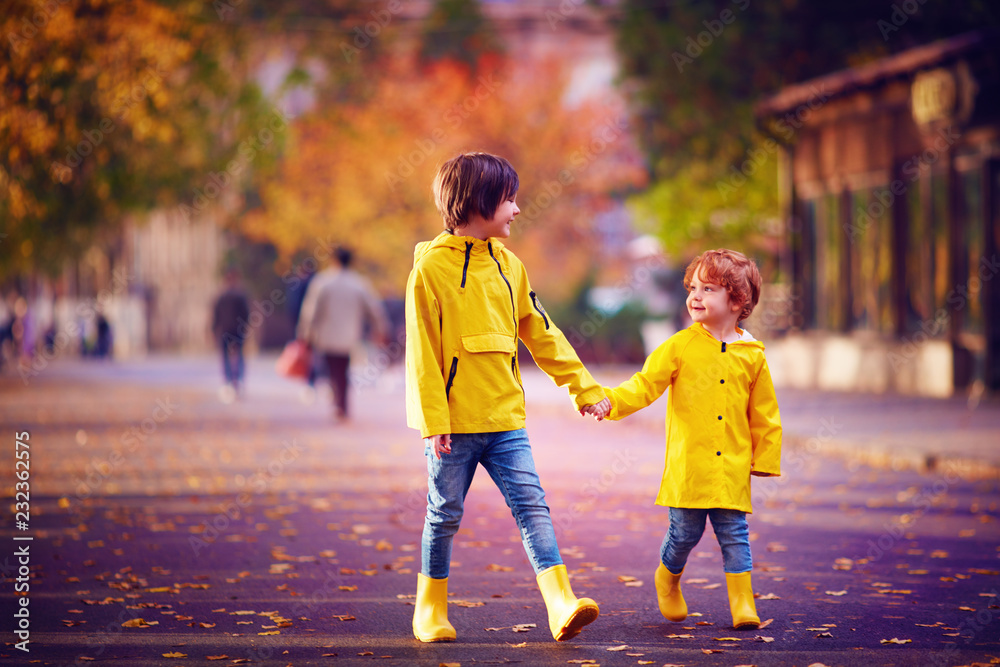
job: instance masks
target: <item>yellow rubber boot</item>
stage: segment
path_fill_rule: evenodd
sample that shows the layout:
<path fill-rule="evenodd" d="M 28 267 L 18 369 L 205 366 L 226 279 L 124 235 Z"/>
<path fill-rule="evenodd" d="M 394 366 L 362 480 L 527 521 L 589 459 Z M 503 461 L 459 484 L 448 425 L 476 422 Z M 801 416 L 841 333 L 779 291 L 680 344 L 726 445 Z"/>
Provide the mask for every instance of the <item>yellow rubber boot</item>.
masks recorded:
<path fill-rule="evenodd" d="M 670 621 L 682 621 L 686 619 L 688 612 L 687 606 L 682 594 L 680 586 L 680 581 L 683 571 L 679 574 L 672 574 L 661 562 L 654 574 L 654 578 L 659 608 L 662 615 Z"/>
<path fill-rule="evenodd" d="M 537 582 L 547 608 L 550 628 L 555 641 L 565 641 L 579 634 L 583 627 L 597 619 L 599 612 L 599 606 L 590 598 L 576 598 L 571 589 L 566 566 L 561 564 L 549 568 L 537 575 Z"/>
<path fill-rule="evenodd" d="M 412 627 L 414 636 L 422 642 L 429 642 L 452 641 L 456 639 L 456 633 L 454 628 L 449 622 L 447 616 L 447 578 L 439 579 L 430 578 L 418 572 L 418 583 Z"/>
<path fill-rule="evenodd" d="M 751 583 L 751 572 L 734 574 L 726 573 L 728 594 L 734 629 L 755 629 L 759 627 L 760 620 L 756 612 L 754 598 Z"/>

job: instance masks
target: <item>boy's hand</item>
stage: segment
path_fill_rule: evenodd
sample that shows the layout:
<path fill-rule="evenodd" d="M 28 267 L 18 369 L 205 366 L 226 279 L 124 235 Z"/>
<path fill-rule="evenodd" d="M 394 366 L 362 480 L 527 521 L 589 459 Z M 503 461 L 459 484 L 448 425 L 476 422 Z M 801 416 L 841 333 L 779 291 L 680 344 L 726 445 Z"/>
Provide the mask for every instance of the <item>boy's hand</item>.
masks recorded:
<path fill-rule="evenodd" d="M 442 453 L 447 454 L 451 454 L 451 439 L 450 434 L 443 434 L 425 438 L 425 442 L 433 447 L 433 450 L 436 458 L 440 459 Z"/>
<path fill-rule="evenodd" d="M 610 399 L 606 398 L 599 402 L 599 403 L 586 406 L 580 409 L 580 415 L 589 414 L 594 416 L 597 421 L 601 421 L 610 413 L 611 407 Z"/>

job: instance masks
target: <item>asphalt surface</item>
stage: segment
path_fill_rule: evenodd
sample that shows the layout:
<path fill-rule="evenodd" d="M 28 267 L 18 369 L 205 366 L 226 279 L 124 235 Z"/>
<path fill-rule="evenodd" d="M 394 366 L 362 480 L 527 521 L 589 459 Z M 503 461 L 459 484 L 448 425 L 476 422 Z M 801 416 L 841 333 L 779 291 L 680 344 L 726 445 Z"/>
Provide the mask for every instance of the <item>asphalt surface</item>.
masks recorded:
<path fill-rule="evenodd" d="M 757 610 L 767 626 L 753 632 L 731 630 L 720 551 L 709 529 L 690 559 L 682 584 L 692 615 L 681 624 L 667 621 L 658 614 L 652 577 L 667 519 L 665 509 L 652 505 L 662 468 L 662 409 L 654 405 L 642 419 L 600 424 L 581 417 L 543 385 L 548 381 L 528 373 L 528 430 L 574 589 L 598 601 L 602 616 L 571 642 L 555 643 L 548 632 L 545 609 L 508 510 L 486 474 L 476 476 L 453 554 L 450 615 L 458 642 L 421 645 L 410 633 L 426 487 L 422 443 L 404 424 L 401 370 L 391 367 L 354 392 L 352 421 L 334 424 L 326 396 L 310 406 L 299 400 L 299 385 L 273 376 L 271 359 L 251 360 L 247 395 L 232 406 L 218 400 L 215 360 L 178 358 L 123 364 L 54 363 L 25 382 L 15 375 L 0 377 L 0 425 L 7 461 L 0 468 L 7 503 L 0 523 L 3 637 L 0 659 L 12 664 L 79 665 L 104 662 L 123 665 L 238 664 L 315 665 L 357 664 L 692 665 L 963 665 L 1000 661 L 1000 483 L 990 469 L 940 463 L 932 469 L 808 445 L 808 438 L 789 438 L 780 480 L 754 480 L 754 513 L 750 518 Z M 30 433 L 30 511 L 27 529 L 18 531 L 14 510 L 16 433 Z M 823 397 L 781 396 L 784 419 L 805 436 L 824 427 Z M 28 653 L 18 649 L 18 585 L 28 600 Z M 836 413 L 848 432 L 864 422 Z M 926 432 L 946 450 L 948 431 Z M 597 371 L 602 381 L 617 381 L 621 371 Z"/>

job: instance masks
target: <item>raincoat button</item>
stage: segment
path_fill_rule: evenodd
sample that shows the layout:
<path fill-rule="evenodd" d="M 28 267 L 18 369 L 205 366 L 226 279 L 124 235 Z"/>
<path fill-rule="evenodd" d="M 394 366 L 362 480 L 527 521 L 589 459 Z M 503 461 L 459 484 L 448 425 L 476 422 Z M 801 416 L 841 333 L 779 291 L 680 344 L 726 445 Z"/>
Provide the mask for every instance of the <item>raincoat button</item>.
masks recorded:
<path fill-rule="evenodd" d="M 717 456 L 721 456 L 721 451 L 717 451 Z"/>
<path fill-rule="evenodd" d="M 725 380 L 724 379 L 720 379 L 720 384 L 724 384 L 725 382 Z"/>
<path fill-rule="evenodd" d="M 718 415 L 718 420 L 722 420 L 723 418 L 724 417 L 720 415 L 719 417 Z"/>

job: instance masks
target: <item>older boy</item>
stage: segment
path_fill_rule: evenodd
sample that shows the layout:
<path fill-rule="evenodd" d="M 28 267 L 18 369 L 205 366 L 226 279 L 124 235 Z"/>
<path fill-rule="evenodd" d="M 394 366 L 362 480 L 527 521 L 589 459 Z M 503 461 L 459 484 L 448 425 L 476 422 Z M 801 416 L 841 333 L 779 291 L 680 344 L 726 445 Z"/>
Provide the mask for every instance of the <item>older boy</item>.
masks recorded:
<path fill-rule="evenodd" d="M 571 590 L 567 570 L 560 557 L 551 520 L 526 436 L 524 397 L 517 357 L 519 339 L 524 342 L 535 361 L 559 386 L 567 386 L 577 406 L 603 416 L 609 405 L 601 387 L 589 374 L 562 333 L 549 318 L 529 283 L 523 264 L 499 241 L 510 236 L 510 225 L 519 211 L 515 201 L 519 185 L 517 174 L 506 159 L 484 153 L 466 153 L 442 165 L 434 182 L 435 201 L 447 229 L 432 241 L 418 244 L 406 292 L 406 377 L 408 425 L 419 430 L 424 439 L 428 470 L 428 505 L 422 540 L 422 557 L 413 622 L 414 637 L 425 642 L 455 640 L 456 634 L 447 617 L 447 582 L 453 538 L 462 517 L 464 499 L 478 465 L 482 464 L 500 489 L 516 521 L 548 611 L 550 629 L 556 641 L 568 640 L 599 616 L 598 605 L 590 598 L 577 599 Z"/>

